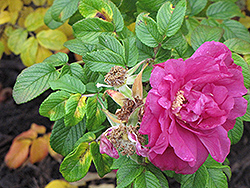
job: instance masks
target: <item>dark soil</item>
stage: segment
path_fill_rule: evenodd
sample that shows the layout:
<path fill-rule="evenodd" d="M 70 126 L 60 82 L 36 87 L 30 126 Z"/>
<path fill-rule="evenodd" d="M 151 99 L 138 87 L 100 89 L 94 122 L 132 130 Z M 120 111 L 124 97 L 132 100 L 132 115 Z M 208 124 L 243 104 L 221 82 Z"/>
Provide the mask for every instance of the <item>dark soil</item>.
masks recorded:
<path fill-rule="evenodd" d="M 4 56 L 0 62 L 0 163 L 1 161 L 0 170 L 0 188 L 42 188 L 52 180 L 55 179 L 61 179 L 62 177 L 59 171 L 59 163 L 49 156 L 39 163 L 26 165 L 15 170 L 8 169 L 4 163 L 4 157 L 9 149 L 12 142 L 13 138 L 22 132 L 28 130 L 33 122 L 34 123 L 45 126 L 49 132 L 53 123 L 46 118 L 40 116 L 38 112 L 39 106 L 44 99 L 49 95 L 50 91 L 46 92 L 39 97 L 25 104 L 17 105 L 11 96 L 11 90 L 13 87 L 17 76 L 24 67 L 17 56 Z M 232 177 L 229 184 L 230 188 L 250 188 L 250 128 L 249 124 L 245 124 L 244 134 L 240 142 L 232 146 L 230 155 L 228 157 L 232 171 Z M 114 184 L 115 180 L 107 178 L 103 180 L 97 180 L 93 183 L 98 184 L 103 183 Z M 169 180 L 170 188 L 176 188 L 181 186 L 173 180 Z M 88 185 L 94 181 L 87 183 L 87 185 L 81 187 L 88 187 Z M 95 169 L 91 167 L 91 171 L 95 171 Z"/>

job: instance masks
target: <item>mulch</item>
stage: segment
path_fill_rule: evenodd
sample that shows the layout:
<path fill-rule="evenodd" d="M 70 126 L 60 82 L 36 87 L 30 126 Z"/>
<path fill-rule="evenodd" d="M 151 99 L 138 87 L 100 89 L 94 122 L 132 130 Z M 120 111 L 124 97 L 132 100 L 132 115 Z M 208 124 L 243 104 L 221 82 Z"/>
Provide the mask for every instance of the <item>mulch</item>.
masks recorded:
<path fill-rule="evenodd" d="M 0 188 L 42 188 L 52 180 L 55 179 L 60 179 L 63 177 L 59 172 L 59 168 L 60 164 L 48 155 L 42 162 L 34 164 L 29 164 L 16 170 L 8 169 L 4 163 L 4 157 L 9 149 L 13 139 L 20 133 L 29 129 L 31 124 L 34 123 L 45 126 L 48 132 L 52 130 L 50 128 L 54 122 L 50 122 L 48 118 L 40 116 L 38 112 L 39 107 L 43 100 L 49 95 L 51 91 L 46 92 L 37 98 L 25 104 L 17 105 L 14 101 L 11 95 L 11 90 L 13 87 L 17 76 L 24 67 L 18 57 L 14 56 L 4 56 L 0 62 Z M 232 146 L 231 151 L 228 157 L 232 171 L 232 177 L 229 183 L 229 188 L 250 188 L 250 182 L 250 127 L 250 123 L 245 123 L 245 130 L 242 139 L 236 144 Z M 115 178 L 106 178 L 102 180 L 92 180 L 82 187 L 89 187 L 93 184 L 101 184 L 106 183 L 111 184 L 115 184 Z M 176 188 L 181 186 L 173 180 L 169 179 L 170 188 Z M 91 172 L 95 172 L 93 165 L 90 170 Z"/>

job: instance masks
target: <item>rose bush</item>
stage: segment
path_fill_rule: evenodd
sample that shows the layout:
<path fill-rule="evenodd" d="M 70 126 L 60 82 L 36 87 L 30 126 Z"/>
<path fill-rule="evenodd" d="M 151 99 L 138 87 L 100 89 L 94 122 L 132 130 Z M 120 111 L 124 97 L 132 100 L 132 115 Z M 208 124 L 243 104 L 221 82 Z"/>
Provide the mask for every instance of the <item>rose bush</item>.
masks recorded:
<path fill-rule="evenodd" d="M 230 141 L 227 135 L 228 131 L 233 128 L 237 117 L 244 115 L 247 107 L 247 101 L 242 97 L 247 91 L 244 86 L 241 66 L 236 65 L 233 61 L 231 52 L 224 44 L 217 42 L 206 42 L 198 48 L 196 52 L 187 60 L 177 59 L 171 59 L 159 64 L 155 65 L 150 78 L 150 83 L 152 87 L 147 96 L 145 113 L 140 128 L 139 133 L 148 135 L 148 143 L 147 145 L 150 149 L 147 154 L 150 161 L 162 170 L 172 170 L 178 173 L 187 174 L 194 173 L 205 161 L 209 153 L 217 162 L 223 162 L 230 151 Z"/>

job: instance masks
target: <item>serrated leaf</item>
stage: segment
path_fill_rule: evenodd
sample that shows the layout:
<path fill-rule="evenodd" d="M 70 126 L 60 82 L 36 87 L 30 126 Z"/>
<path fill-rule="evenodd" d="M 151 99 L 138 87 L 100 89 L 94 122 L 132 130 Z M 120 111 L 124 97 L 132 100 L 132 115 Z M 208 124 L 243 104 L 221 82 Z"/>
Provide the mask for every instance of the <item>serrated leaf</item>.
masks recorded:
<path fill-rule="evenodd" d="M 154 56 L 154 50 L 151 48 L 143 44 L 141 41 L 137 40 L 136 43 L 136 45 L 138 49 L 139 54 L 138 61 L 141 61 L 149 58 L 153 58 Z"/>
<path fill-rule="evenodd" d="M 98 50 L 100 51 L 96 51 L 89 53 L 84 57 L 83 56 L 83 60 L 90 69 L 91 70 L 97 72 L 95 71 L 102 72 L 109 72 L 112 67 L 116 65 L 119 66 L 123 66 L 124 68 L 124 62 L 123 58 L 119 55 L 109 50 Z"/>
<path fill-rule="evenodd" d="M 91 71 L 87 66 L 84 66 L 83 71 L 83 75 L 82 79 L 84 84 L 86 84 L 90 82 L 94 82 L 98 79 L 99 75 L 99 73 Z"/>
<path fill-rule="evenodd" d="M 52 7 L 50 7 L 47 11 L 44 17 L 44 23 L 51 29 L 55 29 L 59 27 L 64 23 L 60 21 L 59 22 L 53 19 L 51 15 L 52 9 Z"/>
<path fill-rule="evenodd" d="M 112 22 L 114 23 L 116 32 L 119 32 L 123 30 L 124 26 L 124 21 L 120 11 L 119 10 L 112 1 L 109 1 L 107 2 L 108 4 L 111 8 L 113 13 Z"/>
<path fill-rule="evenodd" d="M 44 25 L 44 23 L 43 18 L 44 18 L 43 14 L 39 13 L 41 12 L 35 11 L 37 12 L 31 12 L 26 18 L 24 22 L 24 26 L 26 27 L 28 31 L 34 31 L 40 27 Z"/>
<path fill-rule="evenodd" d="M 145 0 L 147 1 L 143 0 L 138 0 L 137 4 L 136 5 L 144 10 L 148 11 L 149 12 L 157 12 L 160 7 L 161 7 L 164 2 L 167 2 L 164 0 Z"/>
<path fill-rule="evenodd" d="M 224 33 L 223 38 L 226 40 L 233 38 L 239 38 L 248 42 L 250 42 L 250 34 L 246 27 L 239 22 L 235 20 L 224 20 L 221 25 L 221 26 L 224 30 Z"/>
<path fill-rule="evenodd" d="M 209 17 L 217 19 L 226 19 L 231 18 L 237 16 L 242 17 L 244 16 L 241 12 L 240 8 L 234 3 L 229 1 L 221 1 L 214 3 L 209 6 L 206 12 L 206 15 Z"/>
<path fill-rule="evenodd" d="M 29 39 L 24 42 L 20 57 L 21 57 L 21 59 L 24 65 L 27 66 L 27 67 L 32 65 L 35 64 L 37 52 L 38 50 L 38 43 L 36 39 L 34 38 L 36 37 L 29 37 Z"/>
<path fill-rule="evenodd" d="M 79 8 L 79 12 L 84 16 L 82 17 L 88 18 L 95 17 L 99 17 L 105 20 L 110 21 L 112 20 L 113 13 L 111 7 L 105 2 L 101 0 L 82 0 L 80 3 Z"/>
<path fill-rule="evenodd" d="M 69 59 L 67 54 L 61 52 L 57 52 L 59 53 L 54 54 L 47 58 L 42 62 L 44 62 L 48 63 L 54 66 L 61 66 L 67 63 Z"/>
<path fill-rule="evenodd" d="M 198 188 L 202 188 L 206 187 L 206 186 L 209 176 L 208 172 L 205 166 L 203 164 L 195 173 L 186 175 L 183 175 L 181 181 L 181 188 L 188 188 L 193 187 Z"/>
<path fill-rule="evenodd" d="M 71 93 L 79 93 L 83 94 L 86 90 L 86 88 L 84 84 L 81 81 L 74 77 L 69 75 L 70 74 L 67 74 L 63 76 L 62 77 L 55 81 L 50 82 L 50 85 L 53 90 L 57 90 L 58 89 L 70 92 Z"/>
<path fill-rule="evenodd" d="M 240 118 L 244 121 L 250 121 L 250 95 L 247 95 L 243 97 L 248 101 L 248 102 L 246 114 Z"/>
<path fill-rule="evenodd" d="M 159 181 L 155 175 L 149 171 L 147 171 L 142 173 L 135 179 L 134 186 L 136 188 L 152 188 L 161 187 L 161 185 Z"/>
<path fill-rule="evenodd" d="M 58 91 L 56 92 L 51 94 L 44 100 L 39 109 L 40 116 L 41 115 L 50 118 L 51 121 L 55 121 L 61 119 L 65 114 L 65 106 L 66 102 L 70 96 L 70 94 L 64 91 Z"/>
<path fill-rule="evenodd" d="M 228 132 L 228 136 L 231 142 L 231 144 L 235 144 L 238 143 L 241 138 L 243 134 L 244 127 L 243 126 L 243 122 L 239 117 L 238 119 L 237 117 L 236 122 L 233 129 L 229 130 Z"/>
<path fill-rule="evenodd" d="M 223 29 L 218 27 L 212 27 L 204 25 L 200 25 L 192 32 L 191 37 L 191 43 L 194 50 L 197 50 L 199 46 L 203 44 L 204 42 L 209 41 L 219 41 L 223 34 Z"/>
<path fill-rule="evenodd" d="M 113 163 L 111 167 L 111 169 L 118 169 L 124 164 L 126 163 L 131 159 L 126 156 L 121 155 L 118 159 L 113 159 L 114 162 Z"/>
<path fill-rule="evenodd" d="M 152 173 L 156 176 L 160 183 L 160 186 L 157 187 L 165 188 L 169 188 L 168 181 L 161 170 L 153 165 L 151 164 L 150 164 L 147 166 Z"/>
<path fill-rule="evenodd" d="M 208 182 L 206 187 L 209 188 L 224 188 L 228 187 L 228 184 L 226 175 L 219 169 L 207 169 L 209 175 L 208 178 Z"/>
<path fill-rule="evenodd" d="M 118 170 L 117 173 L 117 188 L 120 188 L 125 187 L 129 185 L 141 174 L 144 169 L 144 167 L 142 165 L 138 164 L 135 162 L 131 160 L 121 166 Z"/>
<path fill-rule="evenodd" d="M 64 43 L 64 46 L 67 48 L 71 51 L 82 56 L 83 56 L 87 55 L 85 54 L 91 52 L 95 49 L 96 46 L 91 44 L 87 44 L 83 42 L 79 39 L 72 39 L 74 40 L 70 40 Z"/>
<path fill-rule="evenodd" d="M 17 29 L 12 32 L 11 33 L 8 39 L 8 46 L 11 51 L 16 55 L 20 54 L 23 48 L 23 45 L 27 38 L 28 34 L 27 30 L 21 29 L 22 28 L 18 29 Z"/>
<path fill-rule="evenodd" d="M 80 38 L 83 42 L 87 43 L 94 44 L 98 43 L 98 36 L 100 36 L 103 32 L 104 34 L 111 33 L 114 31 L 114 27 L 112 23 L 102 20 L 99 18 L 87 18 L 89 19 L 84 19 L 77 22 L 73 25 L 73 30 L 76 38 Z"/>
<path fill-rule="evenodd" d="M 82 94 L 76 93 L 78 94 L 71 95 L 69 99 L 67 101 L 65 107 L 65 111 L 66 113 L 64 118 L 64 122 L 66 127 L 71 126 L 73 126 L 80 122 L 83 118 L 86 112 L 86 105 L 85 101 L 87 97 L 80 95 Z"/>
<path fill-rule="evenodd" d="M 136 32 L 137 37 L 139 38 L 141 42 L 150 47 L 157 47 L 162 40 L 163 38 L 157 29 L 157 25 L 155 21 L 152 18 L 148 17 L 148 14 L 142 13 L 140 14 L 139 14 L 136 20 L 135 32 Z"/>
<path fill-rule="evenodd" d="M 250 70 L 249 66 L 242 57 L 237 54 L 233 53 L 232 56 L 232 57 L 234 61 L 234 63 L 235 63 L 240 66 L 241 66 L 242 70 L 242 72 L 244 79 L 244 84 L 246 88 L 249 88 L 250 86 Z M 235 50 L 231 49 L 235 47 L 231 46 L 232 43 L 231 42 L 230 46 L 226 45 L 230 48 L 229 49 L 234 51 Z M 235 43 L 237 49 L 237 46 L 241 48 L 240 46 L 239 46 Z"/>
<path fill-rule="evenodd" d="M 250 43 L 238 38 L 231 38 L 233 39 L 229 39 L 223 43 L 230 49 L 230 50 L 240 54 L 245 54 L 243 55 L 250 54 Z"/>
<path fill-rule="evenodd" d="M 52 81 L 56 80 L 58 76 L 58 72 L 56 70 L 52 65 L 45 63 L 39 63 L 41 64 L 36 64 L 30 67 L 25 69 L 20 73 L 14 86 L 13 93 L 13 97 L 17 104 L 19 104 L 27 102 L 35 98 L 45 91 L 50 88 L 49 83 L 51 81 Z"/>
<path fill-rule="evenodd" d="M 67 20 L 69 18 L 77 11 L 78 5 L 79 0 L 55 0 L 51 8 L 51 15 L 54 20 L 58 22 L 63 21 L 63 22 Z"/>
<path fill-rule="evenodd" d="M 216 26 L 220 26 L 220 23 L 219 22 L 212 18 L 207 18 L 209 19 L 204 19 L 199 23 L 202 25 L 212 26 L 212 27 Z"/>
<path fill-rule="evenodd" d="M 102 106 L 98 103 L 101 102 L 107 109 L 107 102 L 103 100 L 100 96 L 95 95 L 94 97 L 89 97 L 87 101 L 86 118 L 86 125 L 88 130 L 91 131 L 97 130 L 101 124 L 105 121 L 106 117 L 104 113 L 102 111 Z M 98 96 L 98 100 L 97 98 Z"/>
<path fill-rule="evenodd" d="M 64 48 L 63 45 L 67 40 L 67 39 L 66 35 L 62 32 L 58 30 L 41 30 L 36 36 L 38 41 L 40 45 L 51 50 L 60 50 Z"/>
<path fill-rule="evenodd" d="M 101 154 L 99 150 L 99 144 L 95 142 L 92 142 L 90 145 L 90 151 L 93 158 L 93 161 L 95 165 L 97 172 L 100 177 L 102 177 L 106 174 L 110 172 L 111 172 L 112 169 L 110 168 L 113 162 L 113 158 L 109 156 L 106 154 Z"/>
<path fill-rule="evenodd" d="M 129 68 L 130 67 L 134 66 L 137 62 L 137 60 L 139 55 L 138 50 L 136 46 L 136 41 L 135 37 L 130 37 L 126 38 L 122 40 L 125 51 L 125 58 L 126 64 Z"/>
<path fill-rule="evenodd" d="M 157 14 L 157 25 L 159 32 L 163 35 L 167 35 L 168 37 L 172 36 L 180 29 L 185 15 L 186 9 L 186 1 L 184 0 L 180 0 L 175 7 L 174 9 L 173 6 L 170 2 L 168 2 L 164 3 L 159 10 Z"/>
<path fill-rule="evenodd" d="M 82 137 L 78 139 L 76 143 L 75 142 L 74 147 L 77 147 L 80 143 L 85 142 L 90 142 L 95 140 L 96 138 L 95 134 L 92 132 L 87 132 L 87 133 L 82 136 Z"/>
<path fill-rule="evenodd" d="M 69 74 L 76 78 L 84 83 L 84 79 L 85 73 L 83 67 L 77 63 L 71 63 L 69 66 Z"/>
<path fill-rule="evenodd" d="M 207 3 L 207 0 L 188 0 L 187 3 L 188 1 L 188 5 L 189 5 L 191 10 L 187 13 L 188 15 L 192 16 L 196 15 L 202 11 L 205 7 Z"/>
<path fill-rule="evenodd" d="M 100 36 L 99 37 L 99 44 L 100 44 L 106 48 L 106 49 L 110 50 L 115 53 L 121 56 L 121 59 L 124 55 L 124 48 L 121 44 L 114 36 L 106 35 L 102 35 Z"/>
<path fill-rule="evenodd" d="M 60 171 L 65 179 L 67 181 L 72 182 L 77 181 L 83 178 L 87 173 L 91 164 L 92 158 L 89 148 L 89 144 L 87 143 L 81 143 L 78 147 L 66 156 L 60 166 Z"/>
<path fill-rule="evenodd" d="M 58 153 L 64 156 L 65 156 L 71 152 L 74 148 L 74 145 L 77 140 L 84 135 L 86 129 L 85 120 L 86 119 L 84 119 L 76 125 L 71 127 L 67 127 L 64 125 L 64 121 L 65 120 L 61 119 L 57 121 L 56 121 L 53 127 L 52 133 L 50 139 L 50 143 L 53 150 Z"/>

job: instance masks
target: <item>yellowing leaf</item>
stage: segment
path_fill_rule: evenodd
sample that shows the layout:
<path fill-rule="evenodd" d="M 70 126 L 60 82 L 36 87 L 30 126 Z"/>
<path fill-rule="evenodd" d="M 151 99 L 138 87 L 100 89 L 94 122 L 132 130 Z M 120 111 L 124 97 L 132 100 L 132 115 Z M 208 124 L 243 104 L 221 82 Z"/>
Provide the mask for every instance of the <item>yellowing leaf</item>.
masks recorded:
<path fill-rule="evenodd" d="M 11 52 L 7 44 L 7 41 L 8 39 L 5 34 L 4 34 L 0 40 L 4 45 L 4 49 L 5 49 L 4 53 L 7 55 L 10 55 L 11 53 Z"/>
<path fill-rule="evenodd" d="M 16 140 L 14 138 L 14 140 L 10 148 L 10 149 L 6 155 L 4 160 L 6 164 L 9 168 L 11 168 L 15 169 L 22 165 L 26 160 L 28 156 L 29 152 L 29 148 L 32 142 L 32 141 L 28 139 Z"/>
<path fill-rule="evenodd" d="M 37 12 L 38 12 L 44 16 L 48 9 L 48 8 L 47 8 L 42 7 L 38 8 L 34 11 Z"/>
<path fill-rule="evenodd" d="M 17 17 L 18 19 L 19 12 L 17 11 L 13 12 L 10 12 L 10 18 L 11 16 L 10 23 L 14 25 L 16 24 Z"/>
<path fill-rule="evenodd" d="M 130 31 L 135 32 L 135 22 L 132 23 L 126 27 L 130 30 Z"/>
<path fill-rule="evenodd" d="M 50 7 L 52 5 L 54 0 L 47 0 L 47 3 Z"/>
<path fill-rule="evenodd" d="M 9 25 L 8 25 L 5 27 L 4 34 L 9 37 L 12 32 L 14 31 L 13 27 Z"/>
<path fill-rule="evenodd" d="M 44 31 L 40 31 L 37 35 L 37 38 L 40 45 L 46 48 L 53 50 L 59 50 L 65 47 L 63 45 L 67 40 L 67 39 L 66 35 L 62 32 L 58 30 L 42 30 Z"/>
<path fill-rule="evenodd" d="M 0 2 L 0 12 L 1 12 L 8 7 L 9 3 L 8 1 L 3 0 L 1 1 Z"/>
<path fill-rule="evenodd" d="M 38 48 L 38 49 L 36 57 L 36 61 L 34 62 L 39 63 L 40 63 L 45 59 L 53 54 L 51 51 L 39 45 Z"/>
<path fill-rule="evenodd" d="M 46 138 L 42 137 L 38 137 L 38 138 L 34 140 L 31 146 L 29 159 L 32 164 L 40 161 L 44 159 L 48 154 L 48 143 Z"/>
<path fill-rule="evenodd" d="M 20 54 L 22 49 L 23 49 L 24 42 L 26 41 L 28 34 L 29 33 L 25 30 L 20 28 L 21 29 L 17 29 L 10 34 L 8 41 L 8 46 L 11 51 L 16 55 Z"/>
<path fill-rule="evenodd" d="M 78 188 L 78 186 L 71 185 L 67 182 L 63 180 L 54 180 L 52 181 L 48 184 L 44 187 L 46 188 Z"/>
<path fill-rule="evenodd" d="M 38 12 L 33 12 L 29 14 L 26 18 L 24 24 L 28 31 L 34 31 L 40 27 L 44 25 L 43 16 L 44 15 Z"/>
<path fill-rule="evenodd" d="M 60 26 L 57 30 L 59 30 L 63 32 L 67 37 L 69 37 L 73 35 L 73 31 L 71 26 L 66 22 L 64 24 Z"/>
<path fill-rule="evenodd" d="M 31 2 L 31 0 L 23 0 L 24 5 L 29 5 Z"/>
<path fill-rule="evenodd" d="M 2 11 L 1 13 L 0 11 L 0 25 L 8 22 L 12 19 L 11 18 L 10 12 L 6 11 Z"/>
<path fill-rule="evenodd" d="M 30 7 L 26 7 L 26 5 L 20 12 L 20 16 L 18 20 L 18 25 L 22 27 L 26 27 L 24 26 L 24 22 L 26 18 L 30 13 L 34 11 L 32 7 L 28 6 Z"/>
<path fill-rule="evenodd" d="M 250 0 L 246 0 L 247 8 L 248 11 L 250 11 Z"/>
<path fill-rule="evenodd" d="M 21 53 L 21 57 L 20 55 L 22 61 L 25 66 L 30 66 L 34 64 L 35 64 L 37 51 L 38 49 L 38 44 L 37 40 L 33 37 L 30 37 L 29 39 L 25 41 L 22 48 L 23 48 Z"/>
<path fill-rule="evenodd" d="M 20 0 L 8 0 L 9 2 L 9 7 L 8 8 L 10 12 L 16 12 L 17 10 L 17 12 L 21 10 L 23 6 L 23 2 Z"/>
<path fill-rule="evenodd" d="M 45 4 L 46 0 L 32 0 L 35 5 L 37 6 L 41 6 Z"/>
<path fill-rule="evenodd" d="M 1 40 L 0 43 L 0 59 L 1 59 L 3 54 L 5 50 L 4 44 Z"/>
<path fill-rule="evenodd" d="M 245 26 L 246 28 L 250 28 L 250 17 L 245 15 L 245 13 L 242 13 L 246 16 L 243 18 L 242 16 L 239 20 L 239 22 Z"/>
<path fill-rule="evenodd" d="M 32 123 L 31 125 L 31 129 L 35 131 L 39 134 L 44 134 L 46 131 L 46 127 L 45 127 L 42 125 L 37 125 L 36 123 Z"/>

